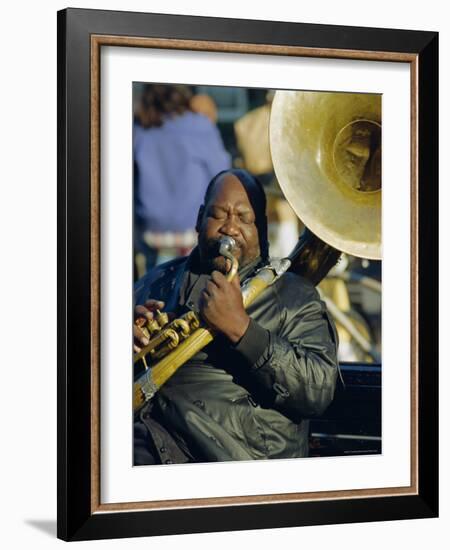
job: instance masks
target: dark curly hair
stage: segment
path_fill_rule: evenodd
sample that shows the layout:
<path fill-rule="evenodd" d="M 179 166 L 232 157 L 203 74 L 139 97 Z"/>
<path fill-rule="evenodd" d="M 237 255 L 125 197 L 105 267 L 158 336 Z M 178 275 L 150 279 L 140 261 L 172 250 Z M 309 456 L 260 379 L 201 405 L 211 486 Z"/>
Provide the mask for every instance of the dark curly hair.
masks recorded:
<path fill-rule="evenodd" d="M 180 115 L 189 110 L 190 110 L 190 102 L 192 95 L 192 91 L 186 86 L 176 85 L 146 84 L 143 90 L 142 95 L 135 114 L 135 117 L 138 123 L 145 128 L 158 127 L 162 126 L 164 120 L 167 116 Z"/>

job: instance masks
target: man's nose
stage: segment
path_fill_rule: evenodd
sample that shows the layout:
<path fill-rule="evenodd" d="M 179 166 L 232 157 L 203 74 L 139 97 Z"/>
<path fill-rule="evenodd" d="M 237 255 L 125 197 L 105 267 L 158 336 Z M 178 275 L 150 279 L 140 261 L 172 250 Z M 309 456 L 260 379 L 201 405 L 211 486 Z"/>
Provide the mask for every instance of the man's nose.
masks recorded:
<path fill-rule="evenodd" d="M 233 216 L 229 216 L 224 224 L 221 226 L 220 231 L 222 234 L 233 237 L 237 236 L 241 233 L 240 232 L 238 225 L 236 222 L 236 218 Z"/>

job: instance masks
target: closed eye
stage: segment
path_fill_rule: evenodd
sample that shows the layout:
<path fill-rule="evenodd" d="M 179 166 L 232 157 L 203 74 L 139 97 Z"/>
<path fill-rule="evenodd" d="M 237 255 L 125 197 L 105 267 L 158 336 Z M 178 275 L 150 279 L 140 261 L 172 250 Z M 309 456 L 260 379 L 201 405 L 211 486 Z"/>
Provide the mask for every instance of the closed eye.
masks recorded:
<path fill-rule="evenodd" d="M 218 220 L 226 219 L 226 217 L 227 217 L 225 213 L 215 212 L 214 213 L 210 213 L 210 217 L 211 217 Z"/>
<path fill-rule="evenodd" d="M 225 219 L 227 215 L 225 211 L 221 209 L 212 207 L 208 213 L 209 217 L 220 220 L 221 219 Z"/>
<path fill-rule="evenodd" d="M 242 213 L 244 214 L 240 214 L 239 217 L 240 221 L 244 223 L 245 224 L 251 224 L 255 222 L 255 220 L 253 216 L 249 213 Z"/>

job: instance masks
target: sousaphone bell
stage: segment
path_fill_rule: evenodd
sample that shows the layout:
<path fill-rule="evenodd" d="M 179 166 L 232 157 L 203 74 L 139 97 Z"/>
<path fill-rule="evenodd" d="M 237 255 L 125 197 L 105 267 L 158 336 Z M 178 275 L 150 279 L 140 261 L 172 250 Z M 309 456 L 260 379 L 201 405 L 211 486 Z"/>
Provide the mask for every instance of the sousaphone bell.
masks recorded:
<path fill-rule="evenodd" d="M 270 123 L 270 143 L 272 159 L 276 176 L 284 195 L 296 214 L 310 231 L 327 245 L 339 251 L 362 258 L 381 259 L 381 95 L 364 94 L 286 91 L 277 91 L 273 100 Z"/>

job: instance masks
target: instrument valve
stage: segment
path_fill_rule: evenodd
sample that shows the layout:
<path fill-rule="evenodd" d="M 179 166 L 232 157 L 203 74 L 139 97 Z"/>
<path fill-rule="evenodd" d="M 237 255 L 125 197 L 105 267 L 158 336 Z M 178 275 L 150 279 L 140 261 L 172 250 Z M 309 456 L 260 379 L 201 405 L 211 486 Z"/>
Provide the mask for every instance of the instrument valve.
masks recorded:
<path fill-rule="evenodd" d="M 151 320 L 147 321 L 146 325 L 146 329 L 149 331 L 150 335 L 152 335 L 160 331 L 161 329 L 161 327 L 156 319 Z"/>
<path fill-rule="evenodd" d="M 156 312 L 156 314 L 155 318 L 160 328 L 161 327 L 162 328 L 163 327 L 169 323 L 169 318 L 167 313 L 162 312 L 158 309 Z"/>

